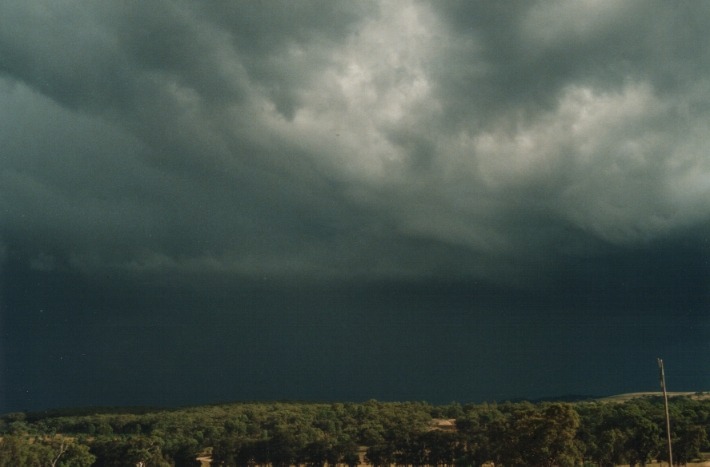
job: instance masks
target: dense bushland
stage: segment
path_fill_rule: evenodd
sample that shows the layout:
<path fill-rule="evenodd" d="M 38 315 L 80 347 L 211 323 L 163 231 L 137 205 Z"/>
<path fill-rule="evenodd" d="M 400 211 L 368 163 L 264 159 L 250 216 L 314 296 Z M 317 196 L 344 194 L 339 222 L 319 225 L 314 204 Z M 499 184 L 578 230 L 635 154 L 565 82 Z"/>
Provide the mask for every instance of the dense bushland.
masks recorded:
<path fill-rule="evenodd" d="M 434 406 L 426 403 L 369 401 L 364 403 L 246 403 L 167 410 L 143 410 L 139 411 L 97 410 L 7 414 L 0 419 L 0 467 L 9 466 L 198 466 L 197 456 L 211 456 L 214 465 L 232 466 L 289 465 L 319 466 L 339 464 L 353 466 L 362 460 L 372 465 L 451 466 L 477 466 L 494 461 L 496 466 L 611 466 L 619 464 L 642 465 L 652 459 L 665 459 L 664 411 L 661 398 L 645 397 L 622 403 L 594 402 L 563 403 L 559 402 L 533 403 L 528 402 Z M 671 400 L 672 433 L 675 461 L 681 465 L 698 457 L 708 446 L 708 430 L 710 426 L 710 401 L 679 397 Z"/>

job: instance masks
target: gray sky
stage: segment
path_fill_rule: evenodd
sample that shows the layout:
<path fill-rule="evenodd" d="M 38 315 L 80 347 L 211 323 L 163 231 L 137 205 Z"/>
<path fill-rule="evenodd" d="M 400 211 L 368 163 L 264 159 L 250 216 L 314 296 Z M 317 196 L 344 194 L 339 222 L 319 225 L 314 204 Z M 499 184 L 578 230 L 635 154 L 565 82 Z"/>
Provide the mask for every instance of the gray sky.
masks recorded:
<path fill-rule="evenodd" d="M 178 404 L 262 398 L 481 400 L 575 393 L 610 393 L 654 388 L 656 356 L 666 357 L 670 389 L 707 390 L 710 382 L 704 368 L 710 354 L 707 313 L 710 296 L 710 124 L 710 5 L 704 2 L 618 1 L 421 2 L 285 1 L 252 2 L 122 1 L 103 2 L 12 0 L 0 4 L 0 377 L 0 410 L 94 404 Z M 206 385 L 193 380 L 197 372 L 205 373 Z"/>

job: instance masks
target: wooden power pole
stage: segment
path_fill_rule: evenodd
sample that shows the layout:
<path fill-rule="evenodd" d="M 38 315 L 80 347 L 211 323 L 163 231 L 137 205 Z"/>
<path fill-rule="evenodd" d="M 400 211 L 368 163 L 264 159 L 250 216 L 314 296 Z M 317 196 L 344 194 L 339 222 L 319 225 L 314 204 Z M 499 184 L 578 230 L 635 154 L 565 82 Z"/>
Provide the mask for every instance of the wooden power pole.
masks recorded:
<path fill-rule="evenodd" d="M 669 466 L 673 467 L 672 447 L 671 438 L 670 419 L 669 410 L 668 399 L 665 381 L 664 367 L 662 359 L 658 358 L 658 363 L 660 375 L 660 383 L 664 399 L 665 411 L 666 424 L 667 442 L 668 446 Z"/>

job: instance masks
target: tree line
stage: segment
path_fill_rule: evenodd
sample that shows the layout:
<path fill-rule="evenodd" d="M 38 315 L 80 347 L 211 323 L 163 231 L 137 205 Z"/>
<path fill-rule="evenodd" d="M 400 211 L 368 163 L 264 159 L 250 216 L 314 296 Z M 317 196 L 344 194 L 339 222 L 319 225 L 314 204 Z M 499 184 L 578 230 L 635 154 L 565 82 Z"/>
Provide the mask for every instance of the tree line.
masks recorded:
<path fill-rule="evenodd" d="M 515 467 L 590 466 L 609 467 L 621 464 L 644 465 L 653 459 L 666 460 L 664 412 L 662 398 L 644 397 L 621 403 L 597 402 L 508 402 L 497 404 L 435 405 L 419 402 L 307 403 L 246 403 L 165 410 L 94 410 L 7 414 L 0 418 L 0 467 L 13 466 L 111 467 L 116 466 L 199 466 L 197 456 L 210 456 L 213 465 L 229 467 L 286 466 L 320 467 L 337 465 L 354 467 L 363 461 L 374 466 L 479 466 L 492 461 L 496 466 Z M 670 400 L 674 462 L 680 466 L 699 458 L 702 452 L 709 451 L 710 401 L 691 397 L 678 397 Z"/>

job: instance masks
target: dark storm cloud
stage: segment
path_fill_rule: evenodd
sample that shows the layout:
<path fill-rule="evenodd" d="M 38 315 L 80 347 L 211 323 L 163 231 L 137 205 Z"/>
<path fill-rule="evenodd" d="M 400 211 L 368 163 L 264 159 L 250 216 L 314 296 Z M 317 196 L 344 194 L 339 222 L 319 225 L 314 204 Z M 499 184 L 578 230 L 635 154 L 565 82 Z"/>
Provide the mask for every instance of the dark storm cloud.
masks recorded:
<path fill-rule="evenodd" d="M 3 1 L 0 14 L 0 251 L 5 288 L 0 326 L 16 331 L 15 346 L 42 327 L 45 339 L 58 345 L 71 335 L 70 328 L 44 329 L 38 311 L 51 309 L 62 319 L 84 312 L 86 338 L 122 328 L 126 367 L 173 309 L 177 327 L 166 333 L 166 341 L 178 342 L 202 314 L 212 317 L 218 343 L 230 340 L 224 329 L 256 328 L 267 335 L 262 360 L 278 367 L 281 338 L 293 345 L 321 333 L 374 336 L 373 349 L 352 351 L 335 345 L 332 360 L 320 362 L 351 384 L 338 360 L 378 375 L 405 374 L 420 360 L 432 375 L 451 365 L 461 375 L 473 372 L 470 362 L 451 364 L 456 352 L 416 346 L 430 328 L 449 342 L 477 338 L 490 345 L 519 337 L 523 345 L 506 353 L 509 369 L 497 367 L 488 352 L 489 385 L 462 379 L 460 386 L 485 395 L 511 376 L 538 344 L 569 333 L 545 353 L 598 340 L 632 355 L 617 371 L 633 368 L 633 319 L 641 319 L 649 335 L 666 336 L 662 319 L 680 314 L 693 331 L 691 348 L 704 351 L 709 280 L 710 192 L 710 95 L 709 8 L 706 4 L 627 1 L 401 2 L 58 2 Z M 42 338 L 33 337 L 38 350 L 7 370 L 19 376 L 23 365 L 43 367 Z M 319 356 L 315 346 L 279 370 L 289 375 Z M 260 391 L 276 380 L 246 362 L 233 367 L 263 381 Z M 99 371 L 109 347 L 93 354 L 91 366 L 111 387 L 116 377 Z M 408 394 L 405 379 L 391 381 L 381 394 Z M 218 350 L 189 337 L 201 356 L 187 359 L 213 358 Z M 603 338 L 606 328 L 595 316 L 614 321 L 618 333 Z M 311 321 L 308 309 L 333 309 L 318 320 Z M 563 359 L 548 370 L 564 372 L 575 364 Z M 261 284 L 245 294 L 226 292 L 246 284 Z M 380 349 L 393 360 L 368 364 Z M 560 325 L 532 330 L 552 315 Z M 266 324 L 308 322 L 300 336 L 293 326 Z M 236 359 L 249 353 L 246 343 L 229 354 Z M 28 388 L 40 376 L 22 374 Z M 31 292 L 39 286 L 48 291 L 34 300 Z M 541 388 L 542 380 L 529 377 L 529 386 Z M 51 287 L 70 291 L 56 296 Z M 375 321 L 381 329 L 360 324 Z"/>
<path fill-rule="evenodd" d="M 684 94 L 699 84 L 698 80 L 707 70 L 708 56 L 702 45 L 706 35 L 707 6 L 683 4 L 679 7 L 661 2 L 615 2 L 597 1 L 569 2 L 547 1 L 543 2 L 511 2 L 483 6 L 466 2 L 443 2 L 435 5 L 458 39 L 452 51 L 470 59 L 452 62 L 452 69 L 443 71 L 441 79 L 447 81 L 451 99 L 469 104 L 493 106 L 507 110 L 519 108 L 521 104 L 554 106 L 560 90 L 572 84 L 598 87 L 603 90 L 622 89 L 631 79 L 650 83 L 658 93 L 676 91 Z M 466 92 L 473 90 L 470 79 L 478 70 L 480 92 Z"/>
<path fill-rule="evenodd" d="M 183 260 L 233 267 L 236 260 L 248 270 L 273 264 L 276 269 L 309 269 L 310 254 L 322 269 L 330 260 L 303 241 L 312 237 L 334 249 L 339 241 L 322 238 L 319 232 L 357 236 L 357 219 L 342 218 L 340 211 L 352 208 L 338 204 L 342 181 L 317 165 L 310 154 L 315 128 L 302 137 L 286 123 L 303 87 L 309 86 L 320 62 L 332 60 L 332 48 L 344 39 L 359 7 L 341 6 L 273 5 L 275 11 L 261 11 L 247 4 L 224 11 L 195 11 L 194 5 L 170 3 L 161 4 L 102 5 L 76 8 L 37 4 L 6 5 L 4 47 L 5 97 L 12 105 L 33 109 L 34 113 L 20 112 L 22 133 L 7 129 L 6 138 L 17 150 L 4 174 L 24 191 L 4 198 L 16 213 L 9 235 L 36 214 L 47 230 L 63 230 L 38 211 L 23 203 L 40 199 L 31 190 L 41 190 L 53 200 L 56 221 L 78 227 L 79 238 L 88 226 L 98 229 L 95 240 L 109 245 L 89 245 L 68 233 L 66 249 L 81 262 L 112 263 L 113 233 L 127 245 L 119 254 L 127 265 L 158 263 L 167 267 Z M 45 160 L 62 159 L 65 173 L 45 168 Z M 113 140 L 100 140 L 88 125 L 95 125 L 112 134 Z M 71 148 L 58 147 L 56 133 L 70 134 Z M 291 22 L 300 16 L 318 24 L 318 29 Z M 66 174 L 70 178 L 62 194 L 54 190 Z M 25 147 L 31 127 L 34 152 L 26 154 Z M 77 159 L 82 152 L 93 170 Z M 270 19 L 264 23 L 248 19 L 254 17 Z M 84 219 L 65 215 L 70 210 Z M 95 180 L 108 171 L 107 180 Z M 112 221 L 121 219 L 122 227 Z"/>
<path fill-rule="evenodd" d="M 13 2 L 4 6 L 2 37 L 5 113 L 21 130 L 5 127 L 7 190 L 8 236 L 22 235 L 22 224 L 39 223 L 65 240 L 64 248 L 103 264 L 110 248 L 84 239 L 87 223 L 99 244 L 112 232 L 125 240 L 120 255 L 125 264 L 196 262 L 218 264 L 286 262 L 273 268 L 327 270 L 333 251 L 340 251 L 341 270 L 352 266 L 371 247 L 438 242 L 472 254 L 478 266 L 462 267 L 480 275 L 505 262 L 528 268 L 529 251 L 542 248 L 543 256 L 574 254 L 595 238 L 614 243 L 646 241 L 708 220 L 702 201 L 708 190 L 708 166 L 701 148 L 706 141 L 707 93 L 704 11 L 654 4 L 583 2 L 572 5 L 551 3 L 461 4 L 292 3 L 212 5 L 172 2 L 87 5 Z M 403 264 L 395 250 L 384 274 L 425 273 L 449 267 L 448 261 L 428 257 L 416 245 L 406 254 L 421 257 L 422 267 Z"/>

